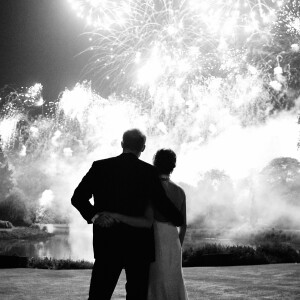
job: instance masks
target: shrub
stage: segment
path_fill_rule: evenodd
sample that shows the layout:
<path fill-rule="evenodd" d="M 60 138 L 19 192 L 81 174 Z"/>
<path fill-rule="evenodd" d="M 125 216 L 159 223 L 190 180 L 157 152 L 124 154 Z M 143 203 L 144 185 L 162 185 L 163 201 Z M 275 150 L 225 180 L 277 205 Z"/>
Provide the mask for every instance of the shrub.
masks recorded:
<path fill-rule="evenodd" d="M 33 258 L 29 259 L 29 263 L 28 266 L 29 268 L 48 269 L 53 269 L 57 270 L 64 269 L 92 269 L 93 265 L 93 263 L 87 261 L 81 260 L 79 260 L 75 261 L 70 259 L 58 259 L 50 258 L 44 257 L 46 258 Z"/>
<path fill-rule="evenodd" d="M 27 208 L 25 204 L 18 193 L 14 190 L 7 198 L 0 202 L 0 219 L 3 220 L 10 221 L 13 225 L 18 226 L 27 226 L 31 224 L 31 222 L 28 216 L 28 212 Z"/>
<path fill-rule="evenodd" d="M 42 240 L 54 235 L 53 233 L 49 233 L 38 228 L 20 227 L 16 227 L 11 231 L 0 231 L 0 240 Z"/>
<path fill-rule="evenodd" d="M 0 220 L 0 228 L 9 229 L 13 227 L 12 223 L 8 221 L 4 221 Z"/>
<path fill-rule="evenodd" d="M 289 245 L 283 244 L 272 244 L 270 243 L 256 247 L 246 246 L 227 246 L 216 244 L 208 244 L 201 247 L 195 247 L 197 248 L 189 247 L 183 251 L 183 267 L 204 266 L 240 265 L 252 265 L 257 264 L 280 263 L 291 263 L 300 262 L 300 253 Z"/>
<path fill-rule="evenodd" d="M 271 243 L 267 244 L 261 245 L 257 247 L 256 252 L 262 256 L 264 256 L 268 263 L 291 263 L 300 262 L 300 256 L 299 252 L 289 245 L 287 244 L 272 244 Z"/>

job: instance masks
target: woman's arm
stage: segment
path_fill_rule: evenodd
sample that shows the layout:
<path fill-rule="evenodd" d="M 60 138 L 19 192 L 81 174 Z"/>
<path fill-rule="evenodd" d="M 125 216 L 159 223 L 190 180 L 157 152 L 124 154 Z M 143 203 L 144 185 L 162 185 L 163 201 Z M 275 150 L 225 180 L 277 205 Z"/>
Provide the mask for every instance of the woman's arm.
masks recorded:
<path fill-rule="evenodd" d="M 152 226 L 153 222 L 153 210 L 151 206 L 150 205 L 146 208 L 145 215 L 141 217 L 134 217 L 116 213 L 110 212 L 103 212 L 99 215 L 105 215 L 110 216 L 116 220 L 117 221 L 128 225 L 133 227 L 144 228 L 149 228 Z"/>
<path fill-rule="evenodd" d="M 186 231 L 187 226 L 186 217 L 186 197 L 184 197 L 184 200 L 182 204 L 181 211 L 181 212 L 183 216 L 184 220 L 183 224 L 179 227 L 179 239 L 182 247 L 183 244 Z"/>

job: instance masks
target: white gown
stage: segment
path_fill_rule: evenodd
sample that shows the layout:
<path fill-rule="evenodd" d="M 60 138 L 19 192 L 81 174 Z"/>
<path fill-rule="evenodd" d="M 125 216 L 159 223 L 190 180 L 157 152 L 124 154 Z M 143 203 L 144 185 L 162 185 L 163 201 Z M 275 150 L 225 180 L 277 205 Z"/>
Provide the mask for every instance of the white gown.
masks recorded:
<path fill-rule="evenodd" d="M 182 271 L 182 252 L 177 227 L 167 222 L 154 221 L 155 253 L 155 261 L 150 266 L 148 294 L 148 300 L 188 300 L 188 298 L 184 282 Z M 168 180 L 162 182 L 168 196 L 176 206 L 180 209 L 185 198 L 183 190 L 174 183 Z"/>

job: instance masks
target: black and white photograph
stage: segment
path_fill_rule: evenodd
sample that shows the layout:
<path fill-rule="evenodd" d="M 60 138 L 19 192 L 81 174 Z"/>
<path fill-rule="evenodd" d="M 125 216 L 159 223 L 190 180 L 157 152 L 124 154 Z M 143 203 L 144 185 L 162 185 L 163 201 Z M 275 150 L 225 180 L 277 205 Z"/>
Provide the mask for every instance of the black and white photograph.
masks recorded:
<path fill-rule="evenodd" d="M 0 300 L 47 300 L 194 300 L 251 299 L 300 300 L 300 0 L 0 0 Z"/>

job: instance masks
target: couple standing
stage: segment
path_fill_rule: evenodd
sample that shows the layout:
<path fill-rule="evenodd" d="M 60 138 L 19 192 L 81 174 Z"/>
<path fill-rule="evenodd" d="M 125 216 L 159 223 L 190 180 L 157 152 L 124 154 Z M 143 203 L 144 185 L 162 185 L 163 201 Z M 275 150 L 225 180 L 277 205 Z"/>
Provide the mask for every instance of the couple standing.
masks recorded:
<path fill-rule="evenodd" d="M 187 295 L 184 284 L 181 265 L 181 246 L 183 242 L 186 228 L 186 210 L 185 195 L 182 189 L 169 180 L 169 176 L 176 164 L 176 154 L 171 150 L 159 150 L 156 154 L 154 160 L 154 167 L 138 159 L 145 148 L 146 136 L 136 128 L 124 132 L 122 143 L 123 153 L 116 157 L 95 161 L 74 192 L 72 203 L 88 223 L 93 223 L 93 242 L 95 262 L 93 268 L 90 286 L 89 299 L 96 299 L 107 300 L 111 298 L 122 269 L 125 269 L 126 277 L 126 300 L 187 300 Z M 94 197 L 94 206 L 89 201 L 90 197 Z"/>

